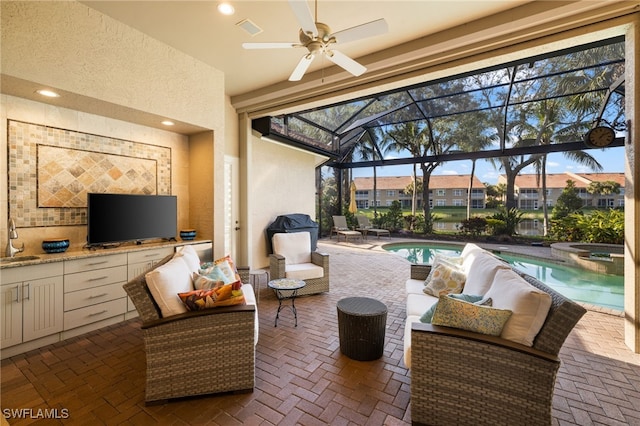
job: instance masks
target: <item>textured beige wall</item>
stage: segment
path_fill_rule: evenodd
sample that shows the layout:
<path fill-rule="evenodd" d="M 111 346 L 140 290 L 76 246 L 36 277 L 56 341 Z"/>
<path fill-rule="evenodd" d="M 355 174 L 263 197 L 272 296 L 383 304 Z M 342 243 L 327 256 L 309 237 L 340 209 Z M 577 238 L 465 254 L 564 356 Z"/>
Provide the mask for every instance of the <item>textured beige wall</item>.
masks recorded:
<path fill-rule="evenodd" d="M 147 36 L 80 3 L 65 1 L 41 2 L 20 1 L 16 2 L 2 2 L 2 17 L 1 61 L 3 74 L 38 83 L 110 103 L 116 108 L 122 106 L 213 129 L 224 126 L 224 77 L 223 73 L 173 48 Z"/>
<path fill-rule="evenodd" d="M 2 94 L 0 98 L 0 152 L 7 153 L 7 119 L 12 119 L 77 131 L 166 147 L 171 148 L 172 174 L 172 194 L 178 196 L 178 229 L 189 227 L 189 145 L 187 136 L 75 111 L 44 104 Z M 86 226 L 60 226 L 52 227 L 18 228 L 19 237 L 17 244 L 25 243 L 25 254 L 38 254 L 43 253 L 41 246 L 42 239 L 69 238 L 73 249 L 80 249 L 86 243 Z M 7 218 L 7 179 L 0 179 L 0 213 L 3 218 Z M 7 176 L 7 156 L 3 153 L 0 165 L 0 175 Z M 1 224 L 3 249 L 6 245 L 6 220 Z"/>
<path fill-rule="evenodd" d="M 190 136 L 189 141 L 190 150 L 189 153 L 189 174 L 192 184 L 189 193 L 190 200 L 189 203 L 190 208 L 189 213 L 189 228 L 197 229 L 198 234 L 198 238 L 213 239 L 214 231 L 213 227 L 214 207 L 213 199 L 210 194 L 214 194 L 214 177 L 212 165 L 214 156 L 213 132 L 205 132 Z"/>
<path fill-rule="evenodd" d="M 269 261 L 268 257 L 265 231 L 268 225 L 279 215 L 293 213 L 301 213 L 310 215 L 315 221 L 315 167 L 319 160 L 318 156 L 279 144 L 263 140 L 252 134 L 250 141 L 252 153 L 250 166 L 249 197 L 249 222 L 251 226 L 249 230 L 249 247 L 251 251 L 251 268 L 259 268 L 268 266 Z"/>

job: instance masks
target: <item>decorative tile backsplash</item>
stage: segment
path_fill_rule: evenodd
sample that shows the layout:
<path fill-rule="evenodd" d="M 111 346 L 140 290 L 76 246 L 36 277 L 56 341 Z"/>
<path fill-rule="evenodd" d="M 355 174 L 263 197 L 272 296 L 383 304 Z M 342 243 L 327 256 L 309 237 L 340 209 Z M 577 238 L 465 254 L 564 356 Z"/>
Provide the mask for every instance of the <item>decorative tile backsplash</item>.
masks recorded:
<path fill-rule="evenodd" d="M 171 148 L 95 135 L 12 120 L 8 120 L 8 156 L 9 214 L 19 227 L 74 225 L 86 224 L 86 192 L 133 193 L 171 195 Z"/>
<path fill-rule="evenodd" d="M 38 207 L 87 207 L 87 193 L 92 192 L 109 193 L 156 194 L 157 188 L 157 161 L 74 149 L 55 147 L 44 145 L 37 146 Z"/>

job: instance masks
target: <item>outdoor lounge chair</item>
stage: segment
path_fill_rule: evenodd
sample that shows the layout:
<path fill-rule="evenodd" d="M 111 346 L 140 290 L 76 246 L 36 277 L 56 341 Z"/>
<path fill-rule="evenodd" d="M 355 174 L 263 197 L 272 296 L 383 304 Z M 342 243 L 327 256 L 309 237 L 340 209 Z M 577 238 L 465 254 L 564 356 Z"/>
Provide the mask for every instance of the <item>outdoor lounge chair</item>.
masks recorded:
<path fill-rule="evenodd" d="M 330 233 L 330 239 L 335 232 L 338 242 L 340 239 L 340 235 L 344 236 L 346 242 L 350 238 L 357 238 L 362 239 L 362 233 L 354 230 L 350 230 L 347 224 L 346 217 L 344 216 L 332 216 L 334 225 Z"/>
<path fill-rule="evenodd" d="M 375 234 L 379 239 L 381 235 L 385 235 L 390 238 L 390 231 L 385 229 L 381 229 L 375 228 L 373 226 L 370 222 L 368 217 L 363 215 L 357 215 L 356 218 L 358 222 L 358 227 L 355 229 L 363 233 L 364 238 L 366 238 L 368 234 Z"/>
<path fill-rule="evenodd" d="M 291 233 L 277 233 L 273 235 L 272 242 L 274 253 L 270 255 L 270 280 L 286 278 L 305 280 L 306 286 L 298 291 L 297 295 L 315 294 L 329 291 L 329 254 L 311 251 L 311 238 L 309 232 L 293 232 Z"/>

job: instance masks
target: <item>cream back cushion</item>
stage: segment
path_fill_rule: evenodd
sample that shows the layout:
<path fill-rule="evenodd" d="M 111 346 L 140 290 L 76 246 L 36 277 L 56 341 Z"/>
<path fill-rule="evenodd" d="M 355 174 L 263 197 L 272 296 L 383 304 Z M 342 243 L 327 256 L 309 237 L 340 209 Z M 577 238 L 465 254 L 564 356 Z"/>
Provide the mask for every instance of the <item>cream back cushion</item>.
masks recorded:
<path fill-rule="evenodd" d="M 149 272 L 144 276 L 148 287 L 156 303 L 160 309 L 163 317 L 167 317 L 182 313 L 187 312 L 187 309 L 179 297 L 177 293 L 185 293 L 193 290 L 190 268 L 181 255 L 174 258 L 165 264 Z"/>
<path fill-rule="evenodd" d="M 496 272 L 494 281 L 484 298 L 491 298 L 493 308 L 512 310 L 512 314 L 502 330 L 501 337 L 531 347 L 535 338 L 547 317 L 552 302 L 551 295 L 529 284 L 515 272 L 509 269 L 501 269 Z"/>
<path fill-rule="evenodd" d="M 272 242 L 274 253 L 285 257 L 285 264 L 290 264 L 311 263 L 311 241 L 309 232 L 295 232 L 293 233 L 277 233 L 273 235 Z"/>
<path fill-rule="evenodd" d="M 462 265 L 467 277 L 463 291 L 465 294 L 478 295 L 485 295 L 493 283 L 497 270 L 510 269 L 509 265 L 484 250 L 477 250 L 469 253 L 464 260 Z"/>

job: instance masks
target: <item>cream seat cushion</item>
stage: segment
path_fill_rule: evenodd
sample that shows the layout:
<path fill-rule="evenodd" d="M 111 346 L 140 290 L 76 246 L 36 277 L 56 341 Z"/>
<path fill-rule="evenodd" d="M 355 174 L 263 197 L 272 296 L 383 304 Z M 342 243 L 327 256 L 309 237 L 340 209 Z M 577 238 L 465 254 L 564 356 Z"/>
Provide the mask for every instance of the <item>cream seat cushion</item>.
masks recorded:
<path fill-rule="evenodd" d="M 275 254 L 279 254 L 285 258 L 285 264 L 287 265 L 311 263 L 311 241 L 309 232 L 297 232 L 295 233 L 277 233 L 273 235 L 272 240 L 273 249 Z"/>
<path fill-rule="evenodd" d="M 324 275 L 324 269 L 320 266 L 316 265 L 312 263 L 305 263 L 301 264 L 295 264 L 289 265 L 285 264 L 285 278 L 304 280 L 309 279 L 313 279 L 322 278 Z"/>

